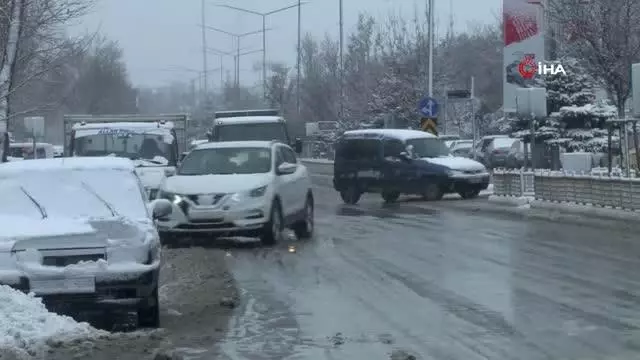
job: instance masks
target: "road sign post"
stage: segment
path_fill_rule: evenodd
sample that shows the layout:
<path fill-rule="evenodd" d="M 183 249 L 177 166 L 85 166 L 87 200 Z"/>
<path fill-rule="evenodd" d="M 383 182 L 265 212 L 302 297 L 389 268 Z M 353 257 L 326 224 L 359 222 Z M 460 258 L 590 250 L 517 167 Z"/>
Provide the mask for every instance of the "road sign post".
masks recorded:
<path fill-rule="evenodd" d="M 418 109 L 422 117 L 420 121 L 420 126 L 422 130 L 437 135 L 437 121 L 439 109 L 439 104 L 434 98 L 430 97 L 424 97 L 419 103 Z"/>

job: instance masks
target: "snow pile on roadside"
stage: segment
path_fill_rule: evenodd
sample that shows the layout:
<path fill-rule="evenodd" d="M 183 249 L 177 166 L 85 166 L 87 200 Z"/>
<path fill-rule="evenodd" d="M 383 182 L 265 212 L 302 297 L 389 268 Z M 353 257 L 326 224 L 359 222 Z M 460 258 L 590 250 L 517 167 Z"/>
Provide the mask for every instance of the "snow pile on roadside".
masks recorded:
<path fill-rule="evenodd" d="M 45 350 L 48 341 L 64 342 L 68 340 L 93 338 L 107 333 L 94 329 L 88 323 L 79 323 L 66 316 L 61 316 L 47 311 L 42 301 L 31 294 L 28 295 L 4 285 L 0 285 L 0 353 L 11 352 L 23 355 L 39 353 Z"/>

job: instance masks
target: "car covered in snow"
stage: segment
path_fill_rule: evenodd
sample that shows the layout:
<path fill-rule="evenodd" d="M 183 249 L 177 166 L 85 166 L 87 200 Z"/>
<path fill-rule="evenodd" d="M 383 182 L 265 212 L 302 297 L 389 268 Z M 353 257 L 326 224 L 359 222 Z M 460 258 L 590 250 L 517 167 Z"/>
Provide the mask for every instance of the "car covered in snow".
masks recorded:
<path fill-rule="evenodd" d="M 200 145 L 188 154 L 174 176 L 167 177 L 161 186 L 158 197 L 173 202 L 173 210 L 170 216 L 157 222 L 162 236 L 168 238 L 188 234 L 207 234 L 225 236 L 259 237 L 264 244 L 274 244 L 285 227 L 291 227 L 299 238 L 311 238 L 314 221 L 314 202 L 310 177 L 306 167 L 298 161 L 292 148 L 278 141 L 232 141 L 226 142 L 213 142 Z"/>
<path fill-rule="evenodd" d="M 83 312 L 106 314 L 117 312 L 136 313 L 139 325 L 145 327 L 159 327 L 158 278 L 161 262 L 161 247 L 154 220 L 171 214 L 171 204 L 166 200 L 148 201 L 142 184 L 135 172 L 135 165 L 128 159 L 109 157 L 76 157 L 15 162 L 3 164 L 0 168 L 0 196 L 3 200 L 0 210 L 0 284 L 37 295 L 53 311 L 68 314 Z"/>
<path fill-rule="evenodd" d="M 365 129 L 345 132 L 338 142 L 334 164 L 334 187 L 340 194 L 346 204 L 356 204 L 364 192 L 380 193 L 386 202 L 395 202 L 401 194 L 412 194 L 421 195 L 427 200 L 439 200 L 447 193 L 457 193 L 464 198 L 474 198 L 483 190 L 488 188 L 490 176 L 484 165 L 468 158 L 453 156 L 443 140 L 430 133 L 413 130 L 389 129 Z"/>

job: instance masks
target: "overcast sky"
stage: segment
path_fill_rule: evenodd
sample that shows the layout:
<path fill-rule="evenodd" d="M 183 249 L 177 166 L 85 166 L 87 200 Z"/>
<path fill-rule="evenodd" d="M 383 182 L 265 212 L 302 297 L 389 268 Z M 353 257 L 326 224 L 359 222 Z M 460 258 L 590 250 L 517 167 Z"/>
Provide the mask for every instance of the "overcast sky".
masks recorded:
<path fill-rule="evenodd" d="M 198 76 L 196 72 L 203 69 L 201 27 L 201 0 L 99 0 L 95 10 L 74 27 L 73 32 L 94 32 L 98 30 L 109 38 L 118 41 L 123 49 L 132 80 L 137 85 L 155 86 L 178 80 L 185 80 Z M 439 29 L 445 29 L 449 21 L 450 7 L 453 7 L 456 31 L 462 31 L 473 23 L 491 23 L 500 13 L 502 0 L 435 0 Z M 295 8 L 267 17 L 267 27 L 274 29 L 267 33 L 267 60 L 295 63 L 295 52 L 297 24 L 297 10 Z M 358 14 L 365 11 L 380 19 L 391 11 L 396 11 L 410 18 L 416 3 L 423 7 L 427 0 L 344 0 L 345 31 L 349 32 L 354 27 Z M 310 32 L 319 36 L 328 33 L 338 36 L 339 0 L 310 0 L 302 9 L 302 32 Z M 216 7 L 225 0 L 209 0 L 206 12 L 206 24 L 234 33 L 244 33 L 262 29 L 262 20 L 260 16 L 239 13 L 233 10 Z M 227 0 L 226 4 L 264 12 L 291 5 L 296 0 Z M 254 82 L 261 75 L 252 70 L 255 63 L 261 61 L 261 54 L 257 53 L 241 58 L 241 77 L 245 80 Z M 207 31 L 207 46 L 225 51 L 232 50 L 232 37 L 214 31 Z M 260 50 L 262 46 L 261 34 L 245 37 L 241 45 L 245 51 Z M 207 66 L 211 69 L 220 68 L 219 56 L 210 53 Z M 216 72 L 211 75 L 212 86 L 219 86 L 220 73 Z M 234 60 L 227 58 L 222 65 L 227 70 L 232 70 Z M 178 67 L 188 68 L 195 71 L 167 71 Z"/>

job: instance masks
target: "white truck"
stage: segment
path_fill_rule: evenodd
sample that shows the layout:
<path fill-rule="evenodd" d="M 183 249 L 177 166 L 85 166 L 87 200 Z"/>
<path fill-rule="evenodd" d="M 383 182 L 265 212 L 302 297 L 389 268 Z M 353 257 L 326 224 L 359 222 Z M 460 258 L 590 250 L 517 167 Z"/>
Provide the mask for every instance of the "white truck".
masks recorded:
<path fill-rule="evenodd" d="M 278 110 L 253 110 L 223 111 L 215 113 L 213 127 L 208 139 L 213 142 L 232 141 L 270 141 L 275 140 L 289 145 L 298 153 L 302 152 L 302 139 L 291 139 L 288 132 L 285 119 L 280 115 Z"/>
<path fill-rule="evenodd" d="M 112 156 L 128 158 L 134 161 L 136 167 L 136 171 L 141 179 L 150 199 L 154 199 L 160 184 L 165 176 L 174 174 L 180 159 L 180 154 L 186 150 L 186 130 L 188 123 L 188 115 L 184 114 L 160 115 L 64 115 L 65 138 L 64 153 L 66 157 L 85 156 Z"/>

